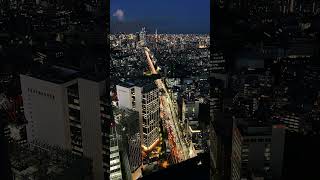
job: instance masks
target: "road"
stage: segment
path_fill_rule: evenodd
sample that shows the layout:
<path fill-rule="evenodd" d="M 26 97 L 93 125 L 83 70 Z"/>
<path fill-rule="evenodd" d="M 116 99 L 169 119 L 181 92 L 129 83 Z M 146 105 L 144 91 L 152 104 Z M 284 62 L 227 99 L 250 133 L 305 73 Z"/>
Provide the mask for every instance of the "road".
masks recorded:
<path fill-rule="evenodd" d="M 171 97 L 169 95 L 168 91 L 166 87 L 161 79 L 159 79 L 155 81 L 155 82 L 158 88 L 163 90 L 163 94 L 160 98 L 162 105 L 162 110 L 165 117 L 167 130 L 168 130 L 168 137 L 172 152 L 172 156 L 173 155 L 177 157 L 177 161 L 180 162 L 190 158 L 190 154 L 189 151 L 190 147 L 187 147 L 187 143 L 182 132 L 183 132 L 183 130 L 178 120 L 177 116 L 177 112 L 173 105 Z M 155 68 L 152 60 L 152 56 L 150 55 L 150 51 L 146 46 L 144 50 L 146 56 L 148 65 L 150 70 L 152 74 L 158 74 L 158 73 Z"/>

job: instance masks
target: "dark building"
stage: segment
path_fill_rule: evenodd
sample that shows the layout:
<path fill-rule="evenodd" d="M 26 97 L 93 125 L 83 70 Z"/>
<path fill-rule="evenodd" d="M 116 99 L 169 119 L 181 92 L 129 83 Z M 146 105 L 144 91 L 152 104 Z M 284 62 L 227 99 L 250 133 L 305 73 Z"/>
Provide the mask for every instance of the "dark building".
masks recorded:
<path fill-rule="evenodd" d="M 209 162 L 209 154 L 204 153 L 206 154 L 199 154 L 199 155 L 195 157 L 182 162 L 171 166 L 166 169 L 160 170 L 156 172 L 149 175 L 144 176 L 141 180 L 163 179 L 179 179 L 192 180 L 196 179 L 201 180 L 206 180 L 210 179 L 209 170 L 210 163 Z"/>
<path fill-rule="evenodd" d="M 22 146 L 14 144 L 12 144 L 10 150 L 10 155 L 11 167 L 13 179 L 42 179 L 44 178 L 60 180 L 75 179 L 92 179 L 92 172 L 91 170 L 92 162 L 90 159 L 72 154 L 70 151 L 64 151 L 56 147 L 43 144 L 26 144 Z"/>
<path fill-rule="evenodd" d="M 211 88 L 210 91 L 210 118 L 211 118 L 209 126 L 209 146 L 211 169 L 210 167 L 211 178 L 216 179 L 230 179 L 230 172 L 231 164 L 230 160 L 231 152 L 232 122 L 232 118 L 228 117 L 227 113 L 224 112 L 223 95 L 224 88 L 223 81 L 213 78 L 210 81 Z"/>
<path fill-rule="evenodd" d="M 5 123 L 6 119 L 4 116 L 5 112 L 0 108 L 0 148 L 0 159 L 1 157 L 0 166 L 0 176 L 4 179 L 10 179 L 12 178 L 11 173 L 9 156 L 8 141 L 7 137 L 5 137 L 4 129 L 5 127 L 6 121 Z"/>
<path fill-rule="evenodd" d="M 260 176 L 266 179 L 282 179 L 283 158 L 284 154 L 285 132 L 285 127 L 282 125 L 273 125 L 266 123 L 259 123 L 255 121 L 245 120 L 234 120 L 232 140 L 231 172 L 231 179 L 250 178 L 253 174 L 258 173 L 262 173 Z"/>
<path fill-rule="evenodd" d="M 316 154 L 318 154 L 320 145 L 318 140 L 320 135 L 305 135 L 297 133 L 286 133 L 285 145 L 284 152 L 283 178 L 283 179 L 287 180 L 294 179 L 313 179 L 319 176 L 318 171 L 315 165 L 320 161 L 320 156 Z"/>

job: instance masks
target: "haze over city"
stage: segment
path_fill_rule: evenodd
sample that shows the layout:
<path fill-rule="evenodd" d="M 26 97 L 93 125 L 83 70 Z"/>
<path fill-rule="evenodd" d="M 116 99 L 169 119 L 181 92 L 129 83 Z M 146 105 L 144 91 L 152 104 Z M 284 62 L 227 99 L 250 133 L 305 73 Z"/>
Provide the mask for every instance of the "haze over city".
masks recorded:
<path fill-rule="evenodd" d="M 142 27 L 146 27 L 146 30 L 154 33 L 155 29 L 158 29 L 158 33 L 165 33 L 188 34 L 186 33 L 195 34 L 202 34 L 209 33 L 210 29 L 210 0 L 198 0 L 195 4 L 195 0 L 163 0 L 156 3 L 154 1 L 142 0 L 135 1 L 127 0 L 110 0 L 111 32 L 114 33 L 120 32 L 131 33 L 139 31 Z"/>

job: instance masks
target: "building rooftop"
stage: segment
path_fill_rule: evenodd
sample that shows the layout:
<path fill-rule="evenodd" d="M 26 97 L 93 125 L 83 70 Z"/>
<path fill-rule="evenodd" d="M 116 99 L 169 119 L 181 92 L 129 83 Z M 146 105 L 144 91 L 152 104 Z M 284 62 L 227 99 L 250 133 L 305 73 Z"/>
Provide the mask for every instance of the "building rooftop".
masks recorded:
<path fill-rule="evenodd" d="M 34 68 L 32 72 L 30 74 L 26 74 L 32 77 L 46 81 L 47 81 L 58 84 L 62 84 L 72 80 L 80 76 L 80 72 L 76 70 L 71 69 L 58 66 L 48 66 L 44 67 L 38 67 Z"/>
<path fill-rule="evenodd" d="M 267 135 L 271 135 L 272 133 L 272 123 L 270 122 L 264 122 L 257 120 L 250 120 L 246 119 L 244 120 L 240 120 L 237 125 L 237 126 L 240 131 L 242 135 L 249 136 L 255 136 L 262 135 L 260 136 Z"/>
<path fill-rule="evenodd" d="M 206 154 L 199 154 L 199 155 L 195 157 L 182 162 L 178 164 L 175 164 L 170 166 L 166 169 L 160 170 L 149 175 L 144 176 L 141 180 L 162 179 L 174 179 L 195 180 L 193 179 L 201 180 L 205 180 L 210 179 L 209 168 L 210 168 L 209 161 L 209 154 L 205 153 Z"/>
<path fill-rule="evenodd" d="M 67 67 L 52 65 L 54 66 L 46 65 L 41 65 L 39 66 L 34 68 L 28 75 L 32 77 L 46 81 L 47 81 L 58 84 L 62 84 L 75 79 L 77 78 L 81 78 L 89 80 L 98 82 L 102 81 L 106 79 L 101 73 L 87 72 L 82 72 L 79 70 L 75 68 Z"/>
<path fill-rule="evenodd" d="M 145 93 L 149 92 L 155 89 L 157 89 L 157 87 L 155 83 L 154 82 L 150 82 L 152 83 L 143 84 L 143 88 L 142 92 Z"/>
<path fill-rule="evenodd" d="M 130 82 L 120 82 L 118 85 L 123 87 L 130 88 L 134 87 L 136 85 L 134 83 Z"/>
<path fill-rule="evenodd" d="M 132 81 L 127 81 L 119 83 L 119 87 L 120 86 L 128 88 L 131 88 L 135 86 L 138 87 L 142 87 L 142 92 L 145 93 L 153 90 L 157 88 L 157 87 L 154 81 L 147 78 L 139 78 L 141 79 L 130 80 Z"/>

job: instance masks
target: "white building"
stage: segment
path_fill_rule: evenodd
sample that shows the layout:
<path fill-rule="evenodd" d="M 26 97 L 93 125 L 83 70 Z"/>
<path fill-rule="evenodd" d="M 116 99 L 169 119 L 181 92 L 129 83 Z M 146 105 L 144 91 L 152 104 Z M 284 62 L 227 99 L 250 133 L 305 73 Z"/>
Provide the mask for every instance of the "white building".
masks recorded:
<path fill-rule="evenodd" d="M 120 108 L 126 108 L 134 110 L 139 112 L 139 121 L 140 131 L 142 135 L 141 138 L 142 146 L 145 150 L 151 148 L 159 139 L 160 108 L 159 93 L 159 89 L 155 86 L 154 82 L 142 84 L 141 82 L 135 84 L 123 83 L 116 86 L 117 90 L 117 94 L 119 101 L 118 103 Z"/>
<path fill-rule="evenodd" d="M 27 129 L 27 136 L 28 142 L 39 141 L 51 145 L 56 145 L 64 149 L 70 150 L 76 154 L 85 156 L 93 160 L 93 175 L 95 180 L 108 179 L 109 163 L 109 150 L 108 131 L 111 115 L 109 109 L 111 105 L 107 95 L 105 81 L 97 79 L 87 76 L 85 77 L 76 71 L 56 66 L 52 66 L 43 72 L 37 72 L 30 75 L 20 75 L 21 81 L 21 86 L 25 112 L 25 116 L 28 122 Z"/>

